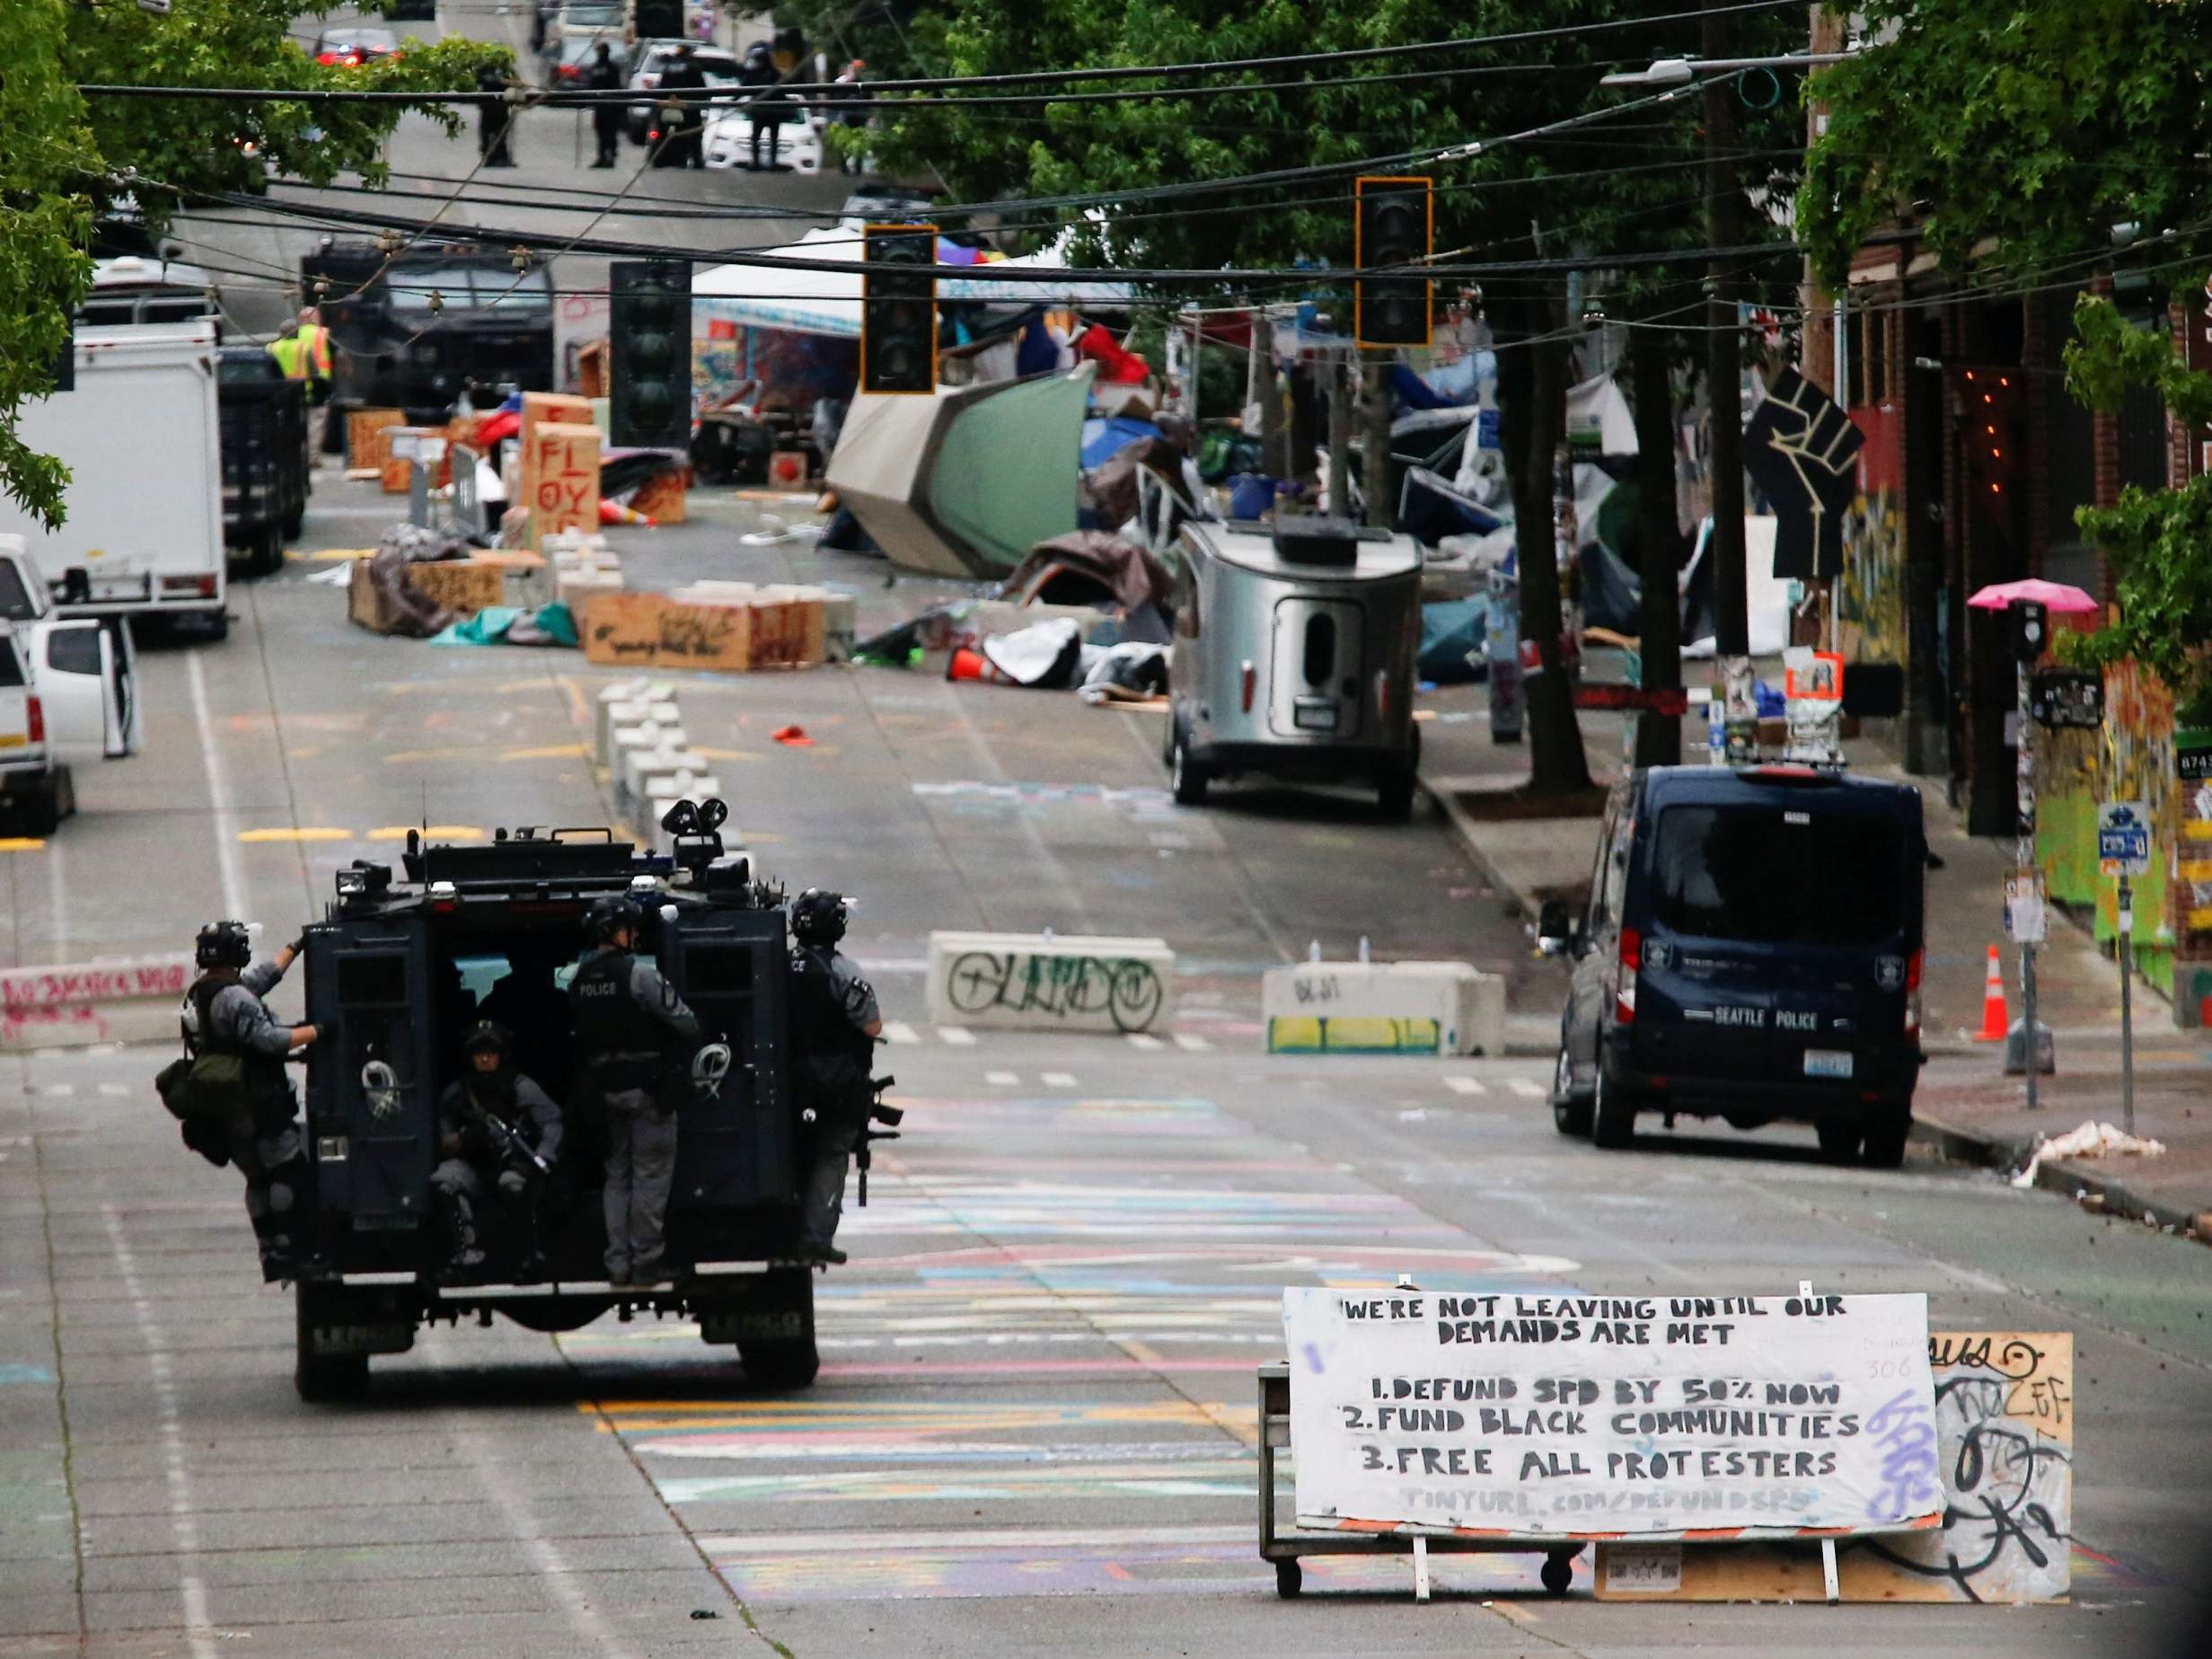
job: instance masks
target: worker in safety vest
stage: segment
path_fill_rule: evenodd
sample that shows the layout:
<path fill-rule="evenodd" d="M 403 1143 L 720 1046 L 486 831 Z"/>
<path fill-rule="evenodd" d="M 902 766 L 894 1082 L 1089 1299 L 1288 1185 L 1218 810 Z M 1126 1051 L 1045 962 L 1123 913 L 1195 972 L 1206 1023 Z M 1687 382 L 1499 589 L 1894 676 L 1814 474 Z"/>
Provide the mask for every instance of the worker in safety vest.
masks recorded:
<path fill-rule="evenodd" d="M 329 403 L 334 371 L 334 353 L 329 330 L 321 323 L 319 309 L 312 306 L 301 310 L 296 322 L 287 325 L 282 335 L 267 348 L 286 379 L 304 381 L 307 402 L 312 407 Z M 338 412 L 334 408 L 326 414 L 321 452 L 334 453 L 341 446 L 332 442 L 338 425 Z"/>

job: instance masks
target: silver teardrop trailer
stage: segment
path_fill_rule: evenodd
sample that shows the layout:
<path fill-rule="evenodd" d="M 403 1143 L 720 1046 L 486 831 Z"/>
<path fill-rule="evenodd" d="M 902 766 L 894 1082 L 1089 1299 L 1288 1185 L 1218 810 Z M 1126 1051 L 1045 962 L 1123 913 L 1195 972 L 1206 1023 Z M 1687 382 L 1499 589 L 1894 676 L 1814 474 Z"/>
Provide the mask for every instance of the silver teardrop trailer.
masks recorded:
<path fill-rule="evenodd" d="M 1410 814 L 1420 746 L 1412 706 L 1420 624 L 1420 553 L 1412 539 L 1331 518 L 1303 516 L 1275 522 L 1187 523 L 1182 528 L 1169 672 L 1171 707 L 1165 752 L 1179 804 L 1201 805 L 1214 781 L 1252 773 L 1300 781 L 1371 783 L 1385 816 L 1398 821 Z"/>

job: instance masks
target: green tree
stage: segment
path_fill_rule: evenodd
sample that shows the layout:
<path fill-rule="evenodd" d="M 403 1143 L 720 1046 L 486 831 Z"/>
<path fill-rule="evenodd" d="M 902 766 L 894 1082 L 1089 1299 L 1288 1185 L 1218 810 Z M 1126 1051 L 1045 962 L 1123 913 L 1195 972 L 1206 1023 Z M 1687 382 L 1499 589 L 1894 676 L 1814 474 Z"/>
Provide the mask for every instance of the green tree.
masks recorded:
<path fill-rule="evenodd" d="M 2178 490 L 2149 491 L 2128 485 L 2111 508 L 2077 508 L 2076 523 L 2101 545 L 2115 565 L 2119 620 L 2088 636 L 2066 635 L 2073 661 L 2091 666 L 2130 657 L 2152 670 L 2173 693 L 2182 724 L 2212 724 L 2212 474 L 2205 474 Z M 2175 419 L 2192 429 L 2212 425 L 2212 375 L 2187 369 L 2165 331 L 2137 330 L 2110 301 L 2084 295 L 2075 306 L 2076 338 L 2065 350 L 2068 385 L 2091 408 L 2116 412 L 2129 388 L 2142 385 L 2157 393 Z"/>
<path fill-rule="evenodd" d="M 1825 280 L 1838 284 L 1867 236 L 1907 218 L 1948 272 L 1966 286 L 2015 288 L 2052 281 L 2084 284 L 2094 272 L 2128 262 L 2177 292 L 2201 276 L 2212 237 L 2212 101 L 2207 100 L 2201 52 L 2212 31 L 2212 0 L 2122 4 L 2105 0 L 2046 0 L 1995 6 L 1978 0 L 1877 0 L 1855 6 L 1874 45 L 1814 80 L 1811 95 L 1829 104 L 1828 128 L 1811 148 L 1797 209 L 1801 234 Z M 2091 661 L 2130 654 L 2155 670 L 2186 704 L 2212 699 L 2205 642 L 2212 637 L 2212 569 L 2203 555 L 2212 526 L 2212 488 L 2201 478 L 2181 491 L 2126 490 L 2114 508 L 2076 514 L 2119 568 L 2122 621 L 2080 649 Z M 2075 307 L 2077 339 L 2066 352 L 2070 389 L 2093 408 L 2113 409 L 2128 384 L 2154 387 L 2186 421 L 2212 416 L 2212 384 L 2182 368 L 2162 334 L 2138 332 L 2111 305 L 2087 298 Z"/>
<path fill-rule="evenodd" d="M 25 509 L 49 524 L 58 521 L 68 474 L 55 460 L 29 451 L 18 434 L 18 412 L 24 402 L 51 391 L 53 366 L 68 341 L 68 316 L 90 281 L 92 265 L 82 251 L 92 218 L 82 168 L 93 147 L 84 105 L 59 61 L 66 15 L 62 0 L 18 0 L 0 34 L 0 203 L 4 203 L 4 228 L 0 230 L 0 486 Z"/>
<path fill-rule="evenodd" d="M 349 170 L 375 186 L 388 176 L 382 148 L 407 104 L 339 104 L 287 101 L 82 97 L 79 84 L 440 93 L 468 89 L 480 65 L 512 66 L 507 48 L 455 39 L 427 46 L 413 41 L 403 56 L 348 71 L 315 63 L 291 31 L 301 17 L 321 14 L 296 0 L 191 0 L 160 16 L 125 4 L 66 5 L 59 0 L 11 0 L 0 34 L 0 199 L 5 202 L 4 234 L 0 234 L 0 490 L 51 526 L 61 522 L 66 469 L 21 444 L 17 418 L 24 402 L 51 392 L 51 371 L 92 272 L 85 251 L 95 212 L 128 197 L 157 234 L 181 206 L 197 198 L 260 189 L 271 172 L 320 185 Z M 419 106 L 453 131 L 464 115 L 450 107 Z"/>

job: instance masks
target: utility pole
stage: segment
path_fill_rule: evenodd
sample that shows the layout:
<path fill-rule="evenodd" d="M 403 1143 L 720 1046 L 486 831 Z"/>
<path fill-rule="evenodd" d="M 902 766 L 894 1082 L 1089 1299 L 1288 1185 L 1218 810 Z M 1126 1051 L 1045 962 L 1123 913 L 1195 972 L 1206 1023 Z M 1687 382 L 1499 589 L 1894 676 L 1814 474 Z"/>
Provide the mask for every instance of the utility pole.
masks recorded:
<path fill-rule="evenodd" d="M 1728 258 L 1716 255 L 1709 266 L 1707 372 L 1710 410 L 1710 450 L 1714 604 L 1716 631 L 1715 673 L 1723 685 L 1730 683 L 1729 658 L 1749 659 L 1741 460 L 1741 357 L 1734 286 Z M 1705 80 L 1703 90 L 1706 149 L 1705 183 L 1707 233 L 1711 246 L 1725 249 L 1737 243 L 1736 76 L 1723 74 Z M 1703 0 L 1701 53 L 1707 59 L 1725 59 L 1730 54 L 1730 20 L 1721 0 Z M 1756 734 L 1739 710 L 1729 732 L 1730 760 L 1746 759 Z"/>

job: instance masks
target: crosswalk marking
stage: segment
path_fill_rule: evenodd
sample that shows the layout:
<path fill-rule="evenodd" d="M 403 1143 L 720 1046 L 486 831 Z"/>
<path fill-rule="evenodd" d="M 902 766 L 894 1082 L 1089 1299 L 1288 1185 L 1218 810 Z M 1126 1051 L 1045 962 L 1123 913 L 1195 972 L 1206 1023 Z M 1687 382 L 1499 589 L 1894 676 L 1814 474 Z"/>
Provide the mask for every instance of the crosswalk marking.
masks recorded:
<path fill-rule="evenodd" d="M 1172 1039 L 1177 1047 L 1186 1052 L 1201 1052 L 1210 1049 L 1212 1046 L 1205 1037 L 1191 1033 L 1177 1032 L 1172 1035 Z"/>
<path fill-rule="evenodd" d="M 1541 1084 L 1533 1080 L 1524 1077 L 1512 1077 L 1507 1080 L 1507 1085 L 1512 1093 L 1523 1099 L 1541 1099 L 1547 1092 Z"/>
<path fill-rule="evenodd" d="M 941 1041 L 947 1045 L 959 1046 L 974 1046 L 976 1041 L 974 1034 L 965 1028 L 955 1026 L 938 1027 L 938 1034 Z"/>
<path fill-rule="evenodd" d="M 1448 1089 L 1456 1093 L 1465 1096 L 1479 1096 L 1487 1092 L 1485 1084 L 1474 1077 L 1458 1074 L 1451 1074 L 1444 1077 L 1443 1081 Z"/>
<path fill-rule="evenodd" d="M 1071 1073 L 1057 1071 L 1042 1073 L 1042 1081 L 1048 1088 L 1070 1089 L 1077 1086 L 1077 1078 Z"/>
<path fill-rule="evenodd" d="M 920 1042 L 920 1037 L 912 1025 L 903 1021 L 888 1021 L 884 1024 L 882 1035 L 886 1043 L 900 1045 L 911 1045 Z"/>
<path fill-rule="evenodd" d="M 1018 1085 L 1019 1080 L 1018 1074 L 1013 1072 L 1001 1070 L 992 1070 L 985 1072 L 985 1081 L 993 1086 L 1008 1087 Z"/>
<path fill-rule="evenodd" d="M 1127 1040 L 1131 1046 L 1144 1052 L 1156 1052 L 1163 1049 L 1166 1046 L 1160 1038 L 1143 1032 L 1127 1033 Z"/>

